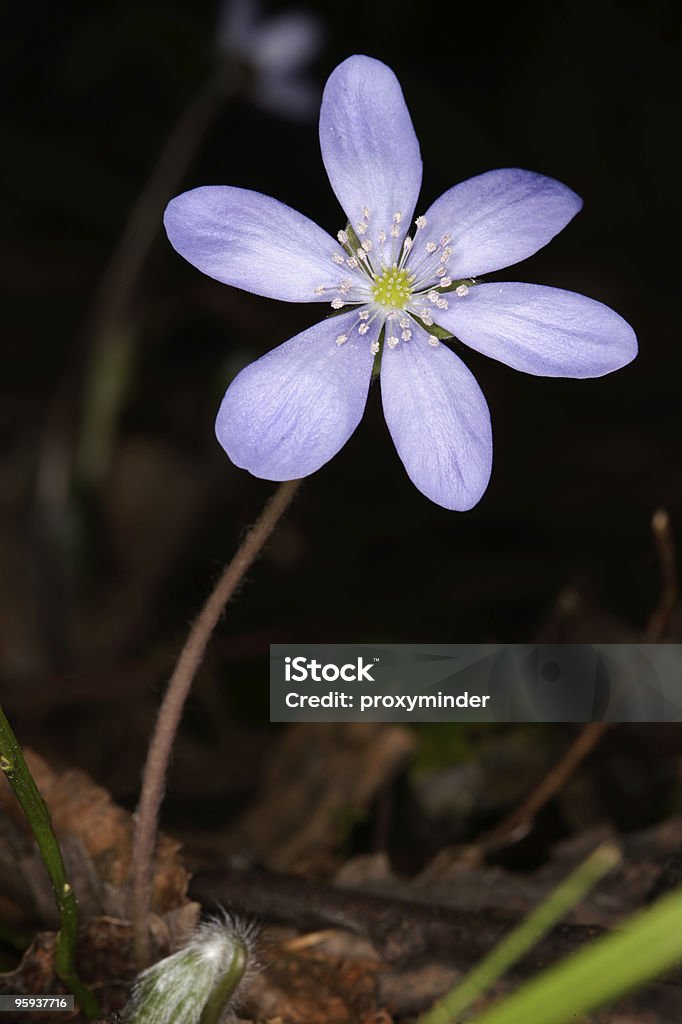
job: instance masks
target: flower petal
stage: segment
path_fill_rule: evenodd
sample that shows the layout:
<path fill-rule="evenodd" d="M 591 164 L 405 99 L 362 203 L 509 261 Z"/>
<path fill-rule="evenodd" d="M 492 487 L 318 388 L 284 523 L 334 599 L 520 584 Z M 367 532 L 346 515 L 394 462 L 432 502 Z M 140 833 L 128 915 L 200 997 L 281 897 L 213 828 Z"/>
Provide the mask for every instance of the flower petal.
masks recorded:
<path fill-rule="evenodd" d="M 438 322 L 472 348 L 519 370 L 539 376 L 581 378 L 598 377 L 620 368 L 634 359 L 637 353 L 636 335 L 630 325 L 613 310 L 597 301 L 573 292 L 527 283 L 491 283 L 471 287 L 467 295 L 460 298 L 451 292 L 448 296 L 449 309 L 438 313 Z"/>
<path fill-rule="evenodd" d="M 476 176 L 455 186 L 443 194 L 426 212 L 426 227 L 417 233 L 410 261 L 412 266 L 429 241 L 438 242 L 444 234 L 453 236 L 449 244 L 453 250 L 448 263 L 448 274 L 455 279 L 488 273 L 514 264 L 534 254 L 560 232 L 582 207 L 582 200 L 570 189 L 554 179 L 522 169 L 498 169 Z"/>
<path fill-rule="evenodd" d="M 184 193 L 171 200 L 166 209 L 164 223 L 171 244 L 191 264 L 214 279 L 259 295 L 287 301 L 330 301 L 337 291 L 341 274 L 331 257 L 336 253 L 346 255 L 338 243 L 310 219 L 275 199 L 257 192 L 229 186 L 204 186 Z M 328 291 L 315 293 L 323 285 Z"/>
<path fill-rule="evenodd" d="M 392 351 L 384 344 L 381 371 L 382 400 L 385 417 L 399 455 L 414 485 L 431 500 L 447 509 L 465 511 L 477 504 L 487 487 L 492 466 L 492 435 L 488 407 L 476 380 L 461 360 L 446 345 L 431 346 L 424 331 L 415 324 L 412 340 L 398 344 Z"/>
<path fill-rule="evenodd" d="M 307 476 L 317 470 L 340 450 L 358 425 L 365 407 L 374 357 L 369 347 L 380 331 L 376 321 L 362 338 L 355 329 L 357 310 L 322 321 L 273 350 L 240 372 L 227 390 L 216 420 L 216 436 L 231 460 L 257 477 L 280 481 Z M 348 341 L 339 346 L 335 339 L 345 333 Z"/>
<path fill-rule="evenodd" d="M 385 249 L 387 262 L 393 244 L 396 258 L 409 226 L 421 185 L 422 165 L 419 146 L 398 80 L 392 71 L 380 61 L 357 54 L 347 59 L 334 70 L 326 84 L 322 101 L 319 130 L 322 156 L 333 190 L 353 227 L 362 222 L 365 208 L 369 209 L 368 226 L 363 237 L 371 242 L 375 251 L 382 248 L 378 233 L 383 230 L 388 237 Z M 395 240 L 389 235 L 395 213 L 402 215 Z"/>

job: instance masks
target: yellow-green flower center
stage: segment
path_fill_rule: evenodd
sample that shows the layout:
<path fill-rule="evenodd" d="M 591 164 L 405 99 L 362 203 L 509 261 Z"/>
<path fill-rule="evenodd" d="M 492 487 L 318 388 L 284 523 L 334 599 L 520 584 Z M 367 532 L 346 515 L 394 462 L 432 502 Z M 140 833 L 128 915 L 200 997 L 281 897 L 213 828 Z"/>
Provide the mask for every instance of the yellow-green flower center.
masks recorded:
<path fill-rule="evenodd" d="M 380 274 L 375 276 L 372 291 L 372 295 L 375 302 L 382 306 L 401 310 L 406 308 L 411 298 L 411 286 L 414 281 L 414 276 L 409 273 L 407 269 L 400 269 L 395 266 L 389 268 L 384 265 Z"/>

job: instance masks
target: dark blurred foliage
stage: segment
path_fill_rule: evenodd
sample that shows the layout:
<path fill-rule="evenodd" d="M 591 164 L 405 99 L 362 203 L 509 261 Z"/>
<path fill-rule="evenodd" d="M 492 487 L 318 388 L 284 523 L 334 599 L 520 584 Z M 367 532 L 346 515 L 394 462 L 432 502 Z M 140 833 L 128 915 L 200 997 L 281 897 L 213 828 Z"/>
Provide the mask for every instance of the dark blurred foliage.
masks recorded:
<path fill-rule="evenodd" d="M 534 281 L 586 293 L 615 307 L 638 331 L 642 353 L 634 364 L 605 379 L 577 382 L 527 377 L 472 352 L 462 353 L 488 398 L 496 437 L 492 485 L 477 509 L 461 515 L 437 508 L 412 487 L 394 451 L 374 387 L 363 423 L 344 450 L 304 486 L 282 528 L 226 615 L 189 708 L 177 797 L 242 799 L 267 744 L 266 659 L 269 641 L 523 641 L 536 637 L 568 586 L 586 598 L 580 639 L 609 640 L 639 635 L 658 595 L 658 568 L 649 530 L 652 512 L 664 506 L 678 532 L 682 519 L 680 382 L 682 353 L 677 330 L 680 166 L 678 105 L 679 39 L 675 4 L 575 0 L 489 7 L 376 0 L 370 5 L 309 5 L 326 23 L 328 42 L 311 70 L 320 90 L 331 68 L 350 53 L 364 52 L 389 62 L 401 81 L 422 147 L 425 168 L 422 209 L 452 183 L 494 167 L 521 166 L 554 176 L 585 197 L 584 211 L 549 247 L 498 278 Z M 87 387 L 88 339 L 82 335 L 93 296 L 132 205 L 181 111 L 215 70 L 215 3 L 135 0 L 76 3 L 3 4 L 0 55 L 5 81 L 2 126 L 2 215 L 3 355 L 0 466 L 0 613 L 6 700 L 28 740 L 88 767 L 119 796 L 131 801 L 156 700 L 190 618 L 272 487 L 231 466 L 213 438 L 213 420 L 223 390 L 238 368 L 316 320 L 320 307 L 288 306 L 234 291 L 204 277 L 177 256 L 160 233 L 133 295 L 134 352 L 111 458 L 97 487 L 72 486 L 65 520 L 47 527 L 35 491 L 51 405 L 59 393 L 76 424 Z M 271 193 L 335 232 L 344 222 L 321 166 L 315 123 L 294 123 L 256 108 L 245 98 L 223 105 L 180 186 L 223 182 Z M 224 763 L 225 776 L 206 766 Z"/>

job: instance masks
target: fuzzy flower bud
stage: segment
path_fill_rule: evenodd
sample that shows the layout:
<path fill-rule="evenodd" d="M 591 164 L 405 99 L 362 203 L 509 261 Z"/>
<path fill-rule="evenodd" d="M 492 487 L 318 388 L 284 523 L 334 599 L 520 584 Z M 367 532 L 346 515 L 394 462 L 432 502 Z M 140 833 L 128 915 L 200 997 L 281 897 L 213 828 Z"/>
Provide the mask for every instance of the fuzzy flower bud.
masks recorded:
<path fill-rule="evenodd" d="M 213 918 L 201 924 L 183 948 L 143 971 L 138 977 L 123 1015 L 124 1024 L 220 1024 L 234 1002 L 238 989 L 254 962 L 254 928 L 226 914 L 223 918 Z"/>

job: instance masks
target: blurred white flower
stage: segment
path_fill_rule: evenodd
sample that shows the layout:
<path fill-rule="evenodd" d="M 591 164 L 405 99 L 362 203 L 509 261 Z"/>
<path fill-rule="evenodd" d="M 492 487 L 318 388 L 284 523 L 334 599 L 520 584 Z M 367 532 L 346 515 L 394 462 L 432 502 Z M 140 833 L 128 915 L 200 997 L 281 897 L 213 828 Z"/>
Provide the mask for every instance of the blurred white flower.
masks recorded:
<path fill-rule="evenodd" d="M 307 73 L 307 68 L 322 50 L 326 34 L 321 19 L 312 13 L 301 11 L 290 11 L 269 17 L 263 15 L 259 0 L 223 0 L 220 5 L 216 44 L 220 54 L 246 64 L 253 77 L 250 90 L 251 100 L 261 107 L 282 116 L 297 120 L 312 119 L 319 106 L 320 90 Z"/>

